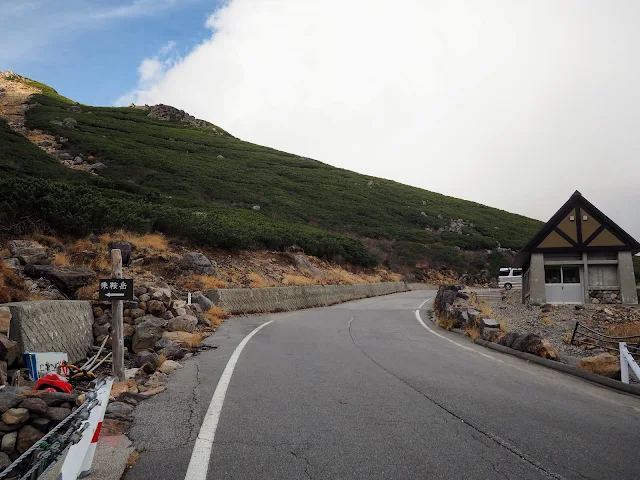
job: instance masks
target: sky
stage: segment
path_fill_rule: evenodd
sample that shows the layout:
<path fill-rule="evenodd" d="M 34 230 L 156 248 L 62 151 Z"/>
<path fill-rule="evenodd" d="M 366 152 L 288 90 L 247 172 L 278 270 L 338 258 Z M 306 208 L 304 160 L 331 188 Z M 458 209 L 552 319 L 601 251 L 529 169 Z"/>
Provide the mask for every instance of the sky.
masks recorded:
<path fill-rule="evenodd" d="M 640 3 L 636 0 L 446 0 L 181 0 L 60 1 L 44 0 L 0 0 L 0 43 L 0 69 L 10 69 L 53 86 L 62 94 L 86 104 L 113 105 L 167 103 L 218 125 L 241 139 L 316 159 L 343 168 L 474 201 L 546 221 L 576 189 L 635 237 L 640 238 L 639 193 L 640 121 L 640 68 L 636 52 L 640 41 Z"/>

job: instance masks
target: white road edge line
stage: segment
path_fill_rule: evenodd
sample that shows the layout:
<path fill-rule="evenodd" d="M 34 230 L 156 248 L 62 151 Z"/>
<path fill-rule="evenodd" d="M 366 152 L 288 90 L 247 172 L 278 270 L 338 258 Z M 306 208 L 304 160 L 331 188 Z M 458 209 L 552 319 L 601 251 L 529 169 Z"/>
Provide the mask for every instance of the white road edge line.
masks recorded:
<path fill-rule="evenodd" d="M 422 302 L 418 308 L 419 309 L 421 309 L 427 302 L 433 298 L 434 297 L 430 297 L 428 298 L 423 302 Z"/>
<path fill-rule="evenodd" d="M 438 333 L 425 324 L 420 315 L 419 310 L 416 310 L 415 313 L 416 318 L 421 325 L 426 329 L 435 335 L 450 342 L 455 345 L 461 348 L 475 353 L 491 359 L 504 364 L 503 360 L 499 359 L 487 354 L 478 351 L 474 349 L 460 344 Z"/>
<path fill-rule="evenodd" d="M 219 380 L 204 418 L 197 438 L 194 447 L 187 471 L 185 476 L 185 480 L 206 480 L 214 440 L 217 427 L 227 390 L 234 370 L 240 355 L 242 351 L 251 338 L 260 330 L 274 321 L 272 320 L 262 324 L 256 328 L 245 337 L 236 348 L 229 359 Z"/>

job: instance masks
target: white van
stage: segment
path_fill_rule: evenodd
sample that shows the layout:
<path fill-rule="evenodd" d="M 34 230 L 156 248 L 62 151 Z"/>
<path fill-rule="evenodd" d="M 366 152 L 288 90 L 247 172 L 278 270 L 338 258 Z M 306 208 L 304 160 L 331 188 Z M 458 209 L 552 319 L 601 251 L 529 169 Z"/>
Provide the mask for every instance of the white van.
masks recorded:
<path fill-rule="evenodd" d="M 499 287 L 509 291 L 513 288 L 522 288 L 522 268 L 503 267 L 505 268 L 500 268 L 499 275 Z"/>

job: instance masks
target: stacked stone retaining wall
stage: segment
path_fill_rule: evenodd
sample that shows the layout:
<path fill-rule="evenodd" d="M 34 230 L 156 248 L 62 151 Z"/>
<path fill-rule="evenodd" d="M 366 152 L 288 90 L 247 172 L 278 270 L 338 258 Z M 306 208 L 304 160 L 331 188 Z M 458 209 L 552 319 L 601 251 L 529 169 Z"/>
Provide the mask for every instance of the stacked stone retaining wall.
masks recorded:
<path fill-rule="evenodd" d="M 10 303 L 2 305 L 10 308 L 11 316 L 10 339 L 17 342 L 21 352 L 27 351 L 36 352 L 66 352 L 71 363 L 85 359 L 87 354 L 93 343 L 93 334 L 92 330 L 93 318 L 91 303 L 87 301 L 64 301 L 47 300 L 43 301 L 34 301 Z"/>
<path fill-rule="evenodd" d="M 231 314 L 254 313 L 285 311 L 332 305 L 343 302 L 370 297 L 408 291 L 409 289 L 405 282 L 389 282 L 385 283 L 348 285 L 272 287 L 266 288 L 224 289 L 208 290 L 205 295 L 215 304 L 222 307 Z"/>

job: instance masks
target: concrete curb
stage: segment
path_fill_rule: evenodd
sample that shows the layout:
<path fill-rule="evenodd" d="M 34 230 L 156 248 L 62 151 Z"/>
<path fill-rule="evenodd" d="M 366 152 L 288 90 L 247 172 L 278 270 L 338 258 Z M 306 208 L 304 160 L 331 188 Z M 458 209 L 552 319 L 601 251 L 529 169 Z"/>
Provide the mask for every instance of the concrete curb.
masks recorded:
<path fill-rule="evenodd" d="M 622 382 L 598 375 L 592 374 L 581 370 L 575 367 L 520 351 L 478 338 L 475 343 L 497 351 L 518 357 L 570 375 L 576 376 L 594 383 L 620 391 L 640 396 L 640 386 L 629 385 Z"/>

